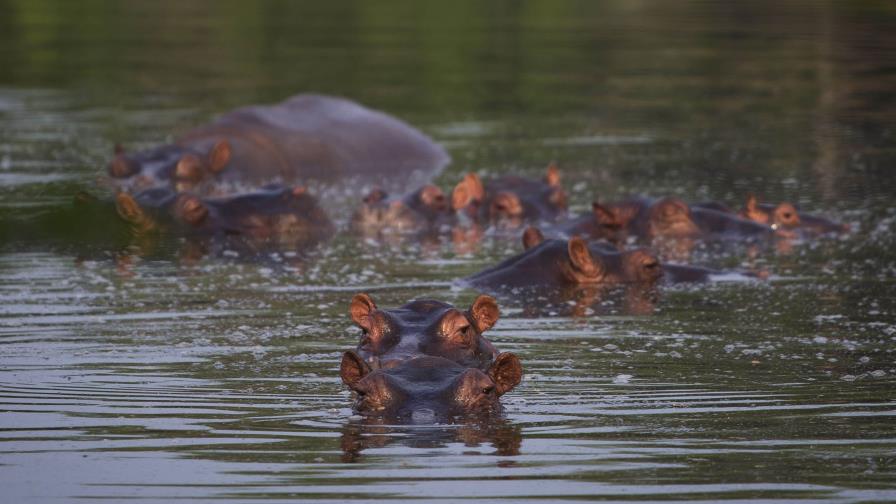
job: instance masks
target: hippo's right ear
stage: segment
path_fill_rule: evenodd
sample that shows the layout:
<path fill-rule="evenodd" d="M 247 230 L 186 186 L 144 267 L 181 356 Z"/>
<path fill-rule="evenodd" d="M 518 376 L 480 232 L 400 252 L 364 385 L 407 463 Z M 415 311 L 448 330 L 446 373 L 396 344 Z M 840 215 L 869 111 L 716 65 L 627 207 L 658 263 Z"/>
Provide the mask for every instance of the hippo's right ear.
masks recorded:
<path fill-rule="evenodd" d="M 486 295 L 479 295 L 471 305 L 469 313 L 474 322 L 479 333 L 484 332 L 494 326 L 500 315 L 500 311 L 496 301 L 493 297 Z"/>
<path fill-rule="evenodd" d="M 545 183 L 552 187 L 559 187 L 561 182 L 560 171 L 556 163 L 555 162 L 551 162 L 548 167 L 544 179 Z"/>
<path fill-rule="evenodd" d="M 483 201 L 485 192 L 480 178 L 475 173 L 467 173 L 464 177 L 457 185 L 452 192 L 451 201 L 452 209 L 457 210 L 463 209 L 473 203 Z"/>
<path fill-rule="evenodd" d="M 365 376 L 371 372 L 371 367 L 355 352 L 350 350 L 344 352 L 340 367 L 340 376 L 345 384 L 354 390 L 357 390 L 357 385 Z"/>
<path fill-rule="evenodd" d="M 610 209 L 602 205 L 595 200 L 592 204 L 592 211 L 596 221 L 603 226 L 615 228 L 621 227 L 621 223 L 614 212 Z"/>
<path fill-rule="evenodd" d="M 522 236 L 522 241 L 524 248 L 524 250 L 528 250 L 538 245 L 544 241 L 544 235 L 538 228 L 533 226 L 527 227 Z"/>
<path fill-rule="evenodd" d="M 209 152 L 208 157 L 208 165 L 211 172 L 216 174 L 221 172 L 229 164 L 232 154 L 231 143 L 225 139 L 216 142 Z"/>
<path fill-rule="evenodd" d="M 598 272 L 598 268 L 595 264 L 587 244 L 581 237 L 575 236 L 568 241 L 568 253 L 570 261 L 575 269 L 589 276 L 596 276 Z"/>
<path fill-rule="evenodd" d="M 366 330 L 372 329 L 372 322 L 370 316 L 377 308 L 376 304 L 368 294 L 364 293 L 357 293 L 352 299 L 350 306 L 350 314 L 352 319 L 357 325 Z"/>
<path fill-rule="evenodd" d="M 386 193 L 382 188 L 376 187 L 370 191 L 367 195 L 365 195 L 362 201 L 366 204 L 374 204 L 384 200 L 388 197 L 388 193 Z"/>
<path fill-rule="evenodd" d="M 487 373 L 495 384 L 498 397 L 511 390 L 522 381 L 522 367 L 519 359 L 515 354 L 506 352 L 498 355 L 492 364 L 488 368 Z"/>

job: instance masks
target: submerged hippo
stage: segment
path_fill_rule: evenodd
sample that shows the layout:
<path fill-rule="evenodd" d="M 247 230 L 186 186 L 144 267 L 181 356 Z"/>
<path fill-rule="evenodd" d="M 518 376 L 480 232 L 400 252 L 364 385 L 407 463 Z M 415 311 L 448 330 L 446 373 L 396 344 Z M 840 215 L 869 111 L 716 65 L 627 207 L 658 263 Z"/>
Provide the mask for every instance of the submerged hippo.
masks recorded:
<path fill-rule="evenodd" d="M 400 120 L 342 98 L 306 94 L 294 96 L 277 105 L 244 107 L 222 115 L 208 124 L 194 129 L 181 136 L 175 143 L 131 154 L 117 148 L 115 158 L 108 164 L 108 172 L 120 188 L 133 190 L 146 187 L 173 186 L 180 190 L 199 190 L 213 182 L 215 186 L 231 184 L 257 187 L 273 182 L 298 183 L 318 182 L 326 184 L 349 178 L 356 178 L 392 182 L 406 190 L 415 179 L 426 180 L 439 171 L 450 160 L 445 151 L 428 137 Z"/>
<path fill-rule="evenodd" d="M 316 242 L 327 238 L 333 233 L 333 227 L 325 212 L 319 207 L 317 200 L 302 187 L 290 188 L 279 186 L 270 186 L 261 190 L 237 196 L 218 198 L 203 198 L 191 193 L 179 193 L 167 188 L 148 189 L 132 195 L 122 192 L 116 196 L 116 208 L 123 219 L 132 225 L 137 234 L 163 229 L 179 235 L 212 237 L 239 236 L 258 241 Z"/>
<path fill-rule="evenodd" d="M 764 239 L 774 235 L 774 229 L 767 225 L 742 218 L 734 214 L 709 207 L 692 207 L 676 197 L 667 197 L 657 200 L 636 198 L 614 203 L 602 204 L 595 202 L 591 213 L 573 219 L 557 227 L 561 232 L 568 235 L 577 235 L 620 243 L 630 236 L 646 241 L 709 238 Z"/>
<path fill-rule="evenodd" d="M 560 183 L 560 172 L 556 165 L 551 163 L 541 181 L 512 175 L 507 175 L 483 181 L 474 173 L 467 174 L 452 192 L 451 201 L 452 209 L 459 214 L 475 222 L 486 222 L 514 228 L 524 223 L 551 222 L 565 215 L 567 208 L 567 196 Z"/>
<path fill-rule="evenodd" d="M 453 222 L 447 199 L 442 191 L 435 185 L 428 184 L 400 198 L 391 198 L 384 190 L 376 189 L 364 197 L 362 206 L 356 210 L 351 219 L 351 229 L 368 236 L 386 233 L 411 234 L 437 231 L 441 226 L 450 226 Z"/>
<path fill-rule="evenodd" d="M 849 231 L 849 226 L 819 216 L 801 212 L 792 204 L 788 202 L 784 202 L 777 204 L 760 203 L 755 195 L 749 194 L 743 207 L 737 214 L 746 219 L 770 226 L 780 233 L 794 232 L 811 235 L 832 234 L 844 233 Z M 722 211 L 726 209 L 716 209 Z"/>
<path fill-rule="evenodd" d="M 481 295 L 475 299 L 467 312 L 462 312 L 449 304 L 433 300 L 417 300 L 395 309 L 379 309 L 369 294 L 360 293 L 353 297 L 350 308 L 351 319 L 363 330 L 356 352 L 373 367 L 391 367 L 407 359 L 425 355 L 441 357 L 465 366 L 486 369 L 498 354 L 494 346 L 483 336 L 484 332 L 494 326 L 500 314 L 496 301 L 489 296 Z"/>
<path fill-rule="evenodd" d="M 430 423 L 459 416 L 496 412 L 500 407 L 499 398 L 520 383 L 522 376 L 522 367 L 518 358 L 513 353 L 500 353 L 485 370 L 467 367 L 448 359 L 432 356 L 415 357 L 404 361 L 393 367 L 373 369 L 364 358 L 353 351 L 343 353 L 340 369 L 340 375 L 344 383 L 356 393 L 355 411 L 366 416 L 382 416 L 417 423 Z"/>
<path fill-rule="evenodd" d="M 631 284 L 654 285 L 662 278 L 669 282 L 685 282 L 706 281 L 714 271 L 697 267 L 677 265 L 663 265 L 652 252 L 642 248 L 620 252 L 608 243 L 599 241 L 587 241 L 579 237 L 574 237 L 568 240 L 556 239 L 544 239 L 539 231 L 529 227 L 523 236 L 525 251 L 494 266 L 466 278 L 464 282 L 475 287 L 490 289 L 525 288 L 547 288 L 551 289 L 602 284 Z"/>

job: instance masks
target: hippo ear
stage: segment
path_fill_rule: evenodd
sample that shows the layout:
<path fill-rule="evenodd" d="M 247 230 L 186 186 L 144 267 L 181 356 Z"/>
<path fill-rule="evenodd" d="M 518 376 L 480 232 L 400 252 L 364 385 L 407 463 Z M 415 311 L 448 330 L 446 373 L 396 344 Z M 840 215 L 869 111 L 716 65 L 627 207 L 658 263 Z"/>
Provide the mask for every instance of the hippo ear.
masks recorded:
<path fill-rule="evenodd" d="M 596 202 L 592 202 L 592 211 L 596 221 L 604 227 L 608 227 L 617 228 L 621 227 L 621 223 L 615 213 L 610 209 L 595 201 Z"/>
<path fill-rule="evenodd" d="M 482 201 L 485 192 L 483 184 L 477 175 L 473 173 L 467 173 L 464 177 L 457 185 L 452 192 L 451 202 L 453 210 L 459 210 L 464 208 L 473 203 Z"/>
<path fill-rule="evenodd" d="M 197 182 L 202 179 L 204 175 L 203 170 L 203 164 L 199 157 L 193 154 L 186 154 L 180 158 L 175 168 L 175 176 L 178 180 L 192 182 Z"/>
<path fill-rule="evenodd" d="M 120 192 L 116 195 L 115 202 L 116 209 L 119 215 L 127 222 L 133 224 L 138 224 L 145 221 L 147 219 L 147 215 L 134 198 L 129 194 L 125 192 Z"/>
<path fill-rule="evenodd" d="M 538 245 L 544 241 L 544 235 L 538 228 L 533 226 L 527 227 L 522 236 L 522 242 L 525 250 L 528 250 Z"/>
<path fill-rule="evenodd" d="M 121 155 L 125 153 L 125 149 L 121 143 L 116 143 L 113 150 L 113 154 L 116 155 Z"/>
<path fill-rule="evenodd" d="M 587 244 L 581 237 L 575 236 L 568 241 L 568 254 L 573 267 L 583 273 L 589 276 L 595 276 L 599 270 L 595 264 Z"/>
<path fill-rule="evenodd" d="M 177 215 L 190 225 L 197 226 L 202 223 L 208 214 L 208 209 L 201 199 L 193 194 L 181 193 L 176 203 Z"/>
<path fill-rule="evenodd" d="M 746 199 L 745 206 L 745 210 L 750 213 L 756 212 L 758 209 L 758 199 L 754 193 L 748 193 Z"/>
<path fill-rule="evenodd" d="M 227 166 L 231 159 L 232 151 L 230 142 L 226 140 L 220 140 L 214 144 L 209 153 L 208 158 L 208 164 L 209 168 L 212 173 L 219 173 Z"/>
<path fill-rule="evenodd" d="M 555 162 L 551 162 L 548 167 L 545 174 L 544 181 L 550 186 L 555 187 L 559 187 L 561 182 L 560 171 L 558 167 Z"/>
<path fill-rule="evenodd" d="M 366 330 L 370 330 L 372 326 L 370 316 L 377 308 L 376 304 L 368 294 L 364 293 L 357 293 L 352 299 L 350 306 L 350 314 L 352 319 L 357 325 Z"/>
<path fill-rule="evenodd" d="M 371 372 L 371 367 L 355 352 L 350 350 L 344 352 L 340 366 L 340 375 L 344 383 L 354 390 L 358 390 L 357 385 L 365 376 Z"/>
<path fill-rule="evenodd" d="M 474 301 L 470 308 L 469 313 L 474 322 L 477 330 L 481 333 L 486 331 L 495 325 L 500 315 L 500 311 L 496 301 L 493 297 L 486 295 L 479 295 Z"/>
<path fill-rule="evenodd" d="M 496 387 L 496 391 L 499 396 L 504 394 L 512 389 L 519 384 L 522 378 L 522 367 L 518 358 L 515 354 L 506 352 L 498 355 L 494 361 L 490 366 L 487 373 L 494 382 Z"/>

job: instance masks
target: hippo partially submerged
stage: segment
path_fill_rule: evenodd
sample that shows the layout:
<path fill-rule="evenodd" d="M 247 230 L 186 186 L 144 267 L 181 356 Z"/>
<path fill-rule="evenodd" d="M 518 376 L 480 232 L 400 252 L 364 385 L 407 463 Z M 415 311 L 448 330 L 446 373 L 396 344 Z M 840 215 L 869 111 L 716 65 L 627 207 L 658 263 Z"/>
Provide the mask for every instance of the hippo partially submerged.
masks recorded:
<path fill-rule="evenodd" d="M 445 358 L 464 366 L 487 369 L 499 352 L 482 334 L 497 322 L 500 313 L 496 301 L 489 296 L 482 295 L 477 297 L 466 312 L 462 312 L 449 304 L 434 300 L 416 300 L 394 309 L 378 309 L 370 295 L 361 293 L 354 296 L 350 308 L 351 319 L 362 329 L 357 354 L 374 367 L 392 367 L 407 359 L 422 356 L 435 356 Z"/>
<path fill-rule="evenodd" d="M 570 239 L 544 239 L 540 231 L 530 226 L 523 235 L 525 251 L 498 264 L 466 278 L 463 282 L 472 286 L 493 291 L 518 288 L 536 288 L 552 290 L 578 286 L 633 284 L 652 286 L 663 278 L 668 282 L 696 282 L 708 280 L 713 270 L 692 266 L 661 264 L 656 255 L 644 248 L 620 251 L 607 242 L 597 241 L 587 241 L 577 236 Z"/>
<path fill-rule="evenodd" d="M 237 236 L 258 242 L 316 243 L 329 237 L 333 232 L 333 225 L 314 197 L 302 187 L 291 188 L 276 185 L 266 187 L 261 190 L 235 196 L 216 198 L 204 198 L 192 193 L 183 192 L 179 193 L 167 188 L 148 189 L 133 195 L 123 192 L 116 196 L 116 206 L 119 213 L 126 222 L 130 223 L 137 234 L 144 234 L 158 230 L 165 230 L 177 235 L 197 237 L 228 237 Z"/>
<path fill-rule="evenodd" d="M 205 192 L 212 186 L 216 192 L 226 185 L 257 187 L 273 182 L 330 184 L 349 178 L 389 183 L 405 190 L 437 173 L 450 160 L 445 151 L 428 137 L 400 120 L 345 99 L 319 95 L 304 94 L 295 96 L 275 105 L 244 107 L 222 115 L 208 124 L 187 132 L 171 144 L 131 154 L 119 149 L 108 167 L 109 174 L 120 189 L 130 190 L 163 186 Z"/>

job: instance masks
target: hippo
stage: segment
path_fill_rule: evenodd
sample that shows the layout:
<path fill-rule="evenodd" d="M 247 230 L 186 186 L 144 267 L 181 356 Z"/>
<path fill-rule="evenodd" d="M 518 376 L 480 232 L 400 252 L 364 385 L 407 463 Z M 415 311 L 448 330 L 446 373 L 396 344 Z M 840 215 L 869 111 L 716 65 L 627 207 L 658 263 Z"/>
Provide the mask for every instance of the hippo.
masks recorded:
<path fill-rule="evenodd" d="M 727 239 L 766 239 L 774 236 L 774 229 L 767 225 L 749 220 L 710 206 L 691 207 L 679 198 L 666 197 L 658 200 L 635 198 L 615 203 L 601 204 L 594 201 L 591 213 L 574 218 L 557 226 L 559 232 L 568 236 L 578 235 L 620 243 L 630 236 L 649 242 L 661 240 L 720 238 Z"/>
<path fill-rule="evenodd" d="M 428 355 L 444 358 L 465 366 L 487 370 L 499 352 L 482 334 L 497 323 L 500 313 L 496 300 L 489 296 L 481 295 L 476 298 L 466 312 L 461 312 L 450 304 L 434 300 L 416 300 L 394 309 L 378 309 L 370 294 L 360 293 L 353 297 L 350 307 L 351 319 L 363 330 L 356 353 L 374 368 L 394 366 L 409 358 Z"/>
<path fill-rule="evenodd" d="M 453 225 L 453 216 L 444 193 L 436 185 L 428 184 L 400 198 L 392 198 L 382 189 L 375 189 L 364 198 L 362 206 L 355 211 L 351 218 L 350 225 L 352 229 L 366 236 L 371 236 L 385 233 L 412 234 L 436 232 L 443 226 Z"/>
<path fill-rule="evenodd" d="M 183 191 L 207 192 L 211 186 L 217 191 L 227 185 L 257 187 L 274 182 L 331 184 L 351 178 L 392 182 L 406 191 L 414 180 L 427 180 L 447 164 L 450 159 L 445 151 L 425 135 L 400 120 L 345 99 L 321 95 L 301 94 L 272 106 L 252 106 L 236 109 L 182 135 L 174 143 L 131 154 L 118 147 L 107 171 L 118 189 L 132 190 L 164 186 Z"/>
<path fill-rule="evenodd" d="M 715 271 L 700 267 L 668 264 L 661 264 L 656 255 L 644 248 L 627 251 L 619 251 L 610 243 L 599 241 L 587 241 L 577 236 L 570 239 L 544 239 L 540 231 L 535 228 L 528 228 L 523 235 L 524 252 L 464 279 L 465 284 L 484 289 L 545 288 L 554 290 L 571 287 L 622 284 L 654 285 L 662 279 L 669 283 L 707 281 Z"/>
<path fill-rule="evenodd" d="M 522 378 L 522 365 L 514 353 L 499 353 L 485 370 L 464 366 L 446 358 L 426 355 L 403 360 L 396 366 L 375 369 L 357 353 L 350 350 L 343 354 L 340 369 L 341 381 L 357 394 L 353 409 L 359 414 L 365 416 L 383 416 L 400 422 L 423 423 L 433 423 L 471 415 L 490 414 L 501 410 L 499 398 L 519 384 Z"/>
<path fill-rule="evenodd" d="M 319 206 L 316 199 L 302 187 L 291 188 L 273 184 L 255 192 L 220 198 L 204 198 L 188 192 L 179 193 L 169 188 L 154 188 L 145 190 L 133 195 L 123 192 L 116 195 L 116 208 L 123 219 L 132 225 L 135 234 L 141 235 L 162 229 L 184 236 L 218 237 L 239 236 L 258 242 L 277 243 L 283 241 L 307 243 L 315 243 L 329 237 L 333 232 L 333 226 L 326 214 Z"/>
<path fill-rule="evenodd" d="M 850 229 L 848 225 L 835 222 L 820 216 L 799 212 L 795 206 L 788 202 L 783 202 L 776 205 L 772 204 L 760 203 L 755 195 L 751 194 L 747 197 L 746 203 L 738 215 L 746 219 L 768 225 L 780 232 L 797 232 L 801 234 L 815 235 L 848 233 Z"/>
<path fill-rule="evenodd" d="M 560 183 L 560 172 L 555 164 L 550 164 L 542 180 L 537 180 L 511 175 L 507 175 L 483 181 L 474 173 L 467 174 L 453 189 L 451 197 L 451 206 L 459 215 L 475 222 L 487 222 L 505 227 L 514 228 L 526 223 L 551 222 L 565 216 L 567 208 L 567 196 Z"/>

